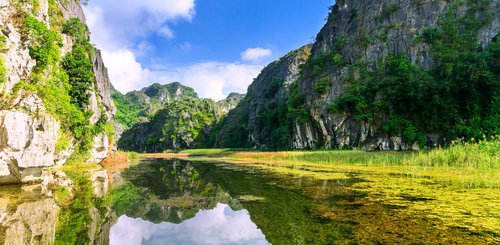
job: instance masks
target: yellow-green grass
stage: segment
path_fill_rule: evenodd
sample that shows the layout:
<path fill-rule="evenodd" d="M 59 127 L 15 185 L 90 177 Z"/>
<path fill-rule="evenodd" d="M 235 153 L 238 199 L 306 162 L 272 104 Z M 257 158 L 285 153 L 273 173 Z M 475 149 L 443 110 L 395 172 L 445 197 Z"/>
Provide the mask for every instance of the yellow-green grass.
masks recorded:
<path fill-rule="evenodd" d="M 231 163 L 227 167 L 257 169 L 282 176 L 284 180 L 288 180 L 287 185 L 295 181 L 305 194 L 319 200 L 331 198 L 332 192 L 327 189 L 334 189 L 333 193 L 355 191 L 366 196 L 346 204 L 361 207 L 345 214 L 348 220 L 355 220 L 359 225 L 355 233 L 357 237 L 372 236 L 380 228 L 380 232 L 393 232 L 397 230 L 411 236 L 412 225 L 418 229 L 418 224 L 410 217 L 427 220 L 444 234 L 456 231 L 465 231 L 471 234 L 482 234 L 477 237 L 487 243 L 500 243 L 500 195 L 499 138 L 486 141 L 467 143 L 457 143 L 446 149 L 410 153 L 390 152 L 337 151 L 254 152 L 243 152 L 226 150 L 215 154 L 202 157 L 198 155 L 191 160 Z M 344 216 L 336 214 L 336 206 L 327 202 L 319 205 L 314 211 L 324 218 L 335 220 Z M 322 184 L 307 186 L 303 184 L 304 178 L 320 180 Z M 353 178 L 362 180 L 352 184 Z M 390 207 L 390 211 L 383 211 L 385 207 Z M 402 227 L 393 227 L 399 223 Z"/>
<path fill-rule="evenodd" d="M 272 152 L 243 151 L 228 149 L 208 149 L 188 150 L 180 153 L 187 154 L 192 158 L 204 159 L 249 164 L 271 169 L 276 172 L 312 176 L 321 179 L 342 178 L 338 173 L 334 173 L 330 170 L 343 171 L 382 172 L 417 177 L 428 176 L 455 181 L 468 188 L 500 188 L 500 136 L 467 143 L 454 142 L 449 148 L 418 152 L 369 152 L 358 150 L 345 151 L 337 150 Z"/>

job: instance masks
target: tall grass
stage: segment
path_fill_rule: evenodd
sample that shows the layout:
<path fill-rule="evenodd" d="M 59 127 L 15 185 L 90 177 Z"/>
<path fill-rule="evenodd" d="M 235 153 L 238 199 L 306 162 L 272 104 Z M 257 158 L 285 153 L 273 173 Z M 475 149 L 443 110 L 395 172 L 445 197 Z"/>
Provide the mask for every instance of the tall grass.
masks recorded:
<path fill-rule="evenodd" d="M 367 152 L 359 150 L 348 151 L 338 150 L 323 150 L 321 151 L 302 151 L 280 152 L 237 152 L 228 156 L 232 158 L 243 159 L 283 161 L 302 162 L 321 163 L 344 164 L 380 165 L 401 165 L 404 159 L 414 154 L 409 152 Z"/>
<path fill-rule="evenodd" d="M 404 165 L 436 167 L 452 167 L 473 170 L 500 170 L 500 136 L 488 138 L 485 137 L 478 141 L 472 139 L 472 141 L 464 143 L 455 141 L 449 148 L 443 149 L 438 149 L 430 151 L 418 153 L 403 161 Z"/>
<path fill-rule="evenodd" d="M 467 142 L 455 141 L 449 148 L 417 152 L 367 152 L 359 150 L 328 150 L 306 151 L 268 152 L 242 151 L 231 149 L 203 149 L 182 151 L 181 153 L 193 156 L 199 156 L 220 157 L 245 160 L 244 159 L 267 161 L 285 162 L 299 162 L 320 163 L 343 164 L 374 165 L 391 166 L 412 166 L 435 167 L 449 167 L 476 170 L 500 170 L 500 136 L 469 141 Z"/>

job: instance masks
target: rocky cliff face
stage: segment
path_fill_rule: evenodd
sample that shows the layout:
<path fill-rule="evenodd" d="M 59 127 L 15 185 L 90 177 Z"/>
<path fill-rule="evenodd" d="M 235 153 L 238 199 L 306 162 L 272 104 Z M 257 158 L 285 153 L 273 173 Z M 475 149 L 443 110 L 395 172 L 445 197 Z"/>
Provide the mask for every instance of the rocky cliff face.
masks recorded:
<path fill-rule="evenodd" d="M 170 103 L 176 100 L 191 98 L 199 98 L 195 91 L 191 88 L 184 86 L 177 82 L 163 85 L 156 83 L 151 85 L 138 91 L 133 91 L 124 95 L 112 88 L 112 97 L 118 108 L 118 111 L 116 115 L 116 120 L 126 128 L 129 128 L 136 124 L 136 123 L 146 121 L 148 117 L 152 116 L 158 111 Z"/>
<path fill-rule="evenodd" d="M 89 141 L 84 150 L 80 149 L 83 140 L 76 128 L 76 119 L 70 116 L 79 117 L 79 125 L 89 131 L 93 128 L 102 128 L 113 116 L 116 110 L 109 93 L 110 83 L 99 50 L 89 50 L 86 58 L 92 67 L 92 81 L 83 93 L 89 96 L 89 101 L 84 108 L 78 108 L 74 95 L 76 86 L 71 83 L 73 74 L 65 69 L 63 59 L 75 50 L 76 45 L 88 40 L 88 31 L 78 38 L 70 30 L 76 22 L 85 23 L 85 17 L 78 1 L 53 1 L 41 0 L 35 5 L 29 1 L 15 1 L 1 0 L 0 4 L 1 44 L 1 67 L 3 71 L 0 84 L 0 183 L 14 183 L 36 181 L 40 175 L 40 168 L 63 164 L 71 156 L 84 151 L 93 152 L 89 162 L 98 163 L 106 157 L 108 149 L 108 136 L 101 130 L 95 130 L 95 134 L 88 135 Z"/>
<path fill-rule="evenodd" d="M 384 118 L 371 121 L 360 120 L 347 112 L 335 113 L 328 106 L 338 100 L 352 80 L 362 76 L 363 69 L 370 71 L 382 66 L 389 55 L 401 55 L 408 58 L 410 62 L 428 71 L 436 66 L 432 47 L 426 42 L 419 42 L 417 38 L 423 36 L 426 30 L 439 27 L 447 11 L 462 17 L 473 7 L 478 8 L 477 12 L 471 13 L 471 18 L 479 22 L 485 20 L 490 13 L 492 18 L 480 28 L 477 34 L 477 44 L 483 47 L 490 43 L 500 29 L 500 1 L 483 1 L 479 3 L 451 1 L 431 1 L 391 0 L 375 1 L 347 0 L 340 1 L 333 7 L 327 23 L 318 35 L 317 40 L 312 49 L 312 57 L 318 57 L 327 54 L 340 59 L 322 67 L 319 75 L 314 71 L 315 66 L 304 70 L 304 76 L 299 82 L 299 90 L 304 91 L 306 98 L 305 104 L 309 111 L 309 119 L 305 122 L 294 122 L 292 142 L 292 148 L 344 147 L 361 146 L 371 150 L 378 149 L 391 150 L 420 148 L 413 142 L 405 142 L 399 134 L 388 134 L 381 129 Z M 427 134 L 427 143 L 432 145 L 440 142 L 438 135 Z M 322 77 L 329 81 L 324 89 L 318 89 Z M 364 64 L 361 68 L 355 64 Z M 452 23 L 458 26 L 461 22 Z M 481 4 L 485 6 L 475 7 Z"/>
<path fill-rule="evenodd" d="M 177 149 L 201 147 L 206 147 L 213 128 L 226 115 L 228 111 L 236 106 L 243 96 L 235 93 L 229 95 L 227 99 L 218 102 L 208 99 L 199 99 L 190 87 L 187 91 L 193 92 L 186 94 L 181 91 L 186 91 L 186 87 L 179 87 L 175 82 L 176 89 L 171 93 L 164 93 L 164 87 L 154 85 L 142 90 L 145 95 L 150 95 L 144 98 L 155 98 L 154 100 L 165 101 L 160 110 L 143 121 L 133 125 L 130 129 L 125 131 L 118 142 L 118 147 L 123 150 L 143 152 L 159 152 L 169 149 Z M 139 94 L 137 91 L 132 94 Z"/>
<path fill-rule="evenodd" d="M 387 0 L 377 1 L 343 0 L 332 6 L 327 22 L 318 35 L 309 55 L 297 60 L 288 55 L 264 69 L 250 87 L 246 98 L 229 115 L 220 128 L 215 147 L 293 148 L 297 149 L 362 147 L 368 150 L 416 150 L 426 146 L 431 147 L 453 137 L 460 137 L 481 127 L 493 135 L 499 127 L 494 115 L 498 110 L 494 99 L 498 94 L 498 70 L 493 64 L 498 62 L 494 48 L 487 49 L 500 31 L 500 0 L 469 1 Z M 482 69 L 486 75 L 475 80 L 466 74 L 461 74 L 464 67 L 472 67 L 468 74 Z M 464 60 L 471 60 L 471 57 L 482 57 L 465 64 L 459 64 Z M 473 120 L 487 122 L 481 126 Z M 480 94 L 481 99 L 467 94 Z M 482 115 L 480 119 L 474 119 L 474 115 Z M 477 100 L 486 100 L 480 105 Z M 483 62 L 491 65 L 482 67 Z M 474 111 L 470 107 L 479 108 Z"/>
<path fill-rule="evenodd" d="M 284 131 L 289 127 L 286 125 L 287 118 L 286 114 L 288 97 L 289 97 L 291 84 L 299 78 L 301 67 L 306 62 L 310 55 L 311 45 L 307 45 L 297 50 L 291 52 L 279 60 L 274 62 L 267 66 L 249 87 L 247 94 L 234 110 L 230 111 L 226 119 L 218 126 L 215 147 L 234 147 L 287 148 L 287 139 L 280 139 L 289 135 Z"/>

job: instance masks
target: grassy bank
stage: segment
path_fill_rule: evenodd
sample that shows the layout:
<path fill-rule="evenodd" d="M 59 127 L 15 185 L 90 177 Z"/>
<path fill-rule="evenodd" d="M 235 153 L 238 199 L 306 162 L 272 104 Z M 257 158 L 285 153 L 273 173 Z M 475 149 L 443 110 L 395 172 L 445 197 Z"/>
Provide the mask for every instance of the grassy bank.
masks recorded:
<path fill-rule="evenodd" d="M 314 174 L 324 179 L 324 175 L 318 173 L 336 169 L 343 169 L 351 171 L 368 171 L 376 169 L 377 172 L 383 171 L 411 176 L 433 176 L 451 180 L 456 179 L 466 187 L 487 187 L 500 188 L 500 136 L 469 142 L 455 142 L 449 148 L 418 152 L 367 152 L 359 150 L 346 151 L 338 150 L 299 151 L 279 152 L 264 152 L 229 149 L 202 149 L 181 151 L 180 154 L 186 154 L 192 157 L 202 157 L 242 163 L 260 165 L 265 168 L 274 165 L 273 170 L 298 174 L 302 171 L 310 175 Z"/>

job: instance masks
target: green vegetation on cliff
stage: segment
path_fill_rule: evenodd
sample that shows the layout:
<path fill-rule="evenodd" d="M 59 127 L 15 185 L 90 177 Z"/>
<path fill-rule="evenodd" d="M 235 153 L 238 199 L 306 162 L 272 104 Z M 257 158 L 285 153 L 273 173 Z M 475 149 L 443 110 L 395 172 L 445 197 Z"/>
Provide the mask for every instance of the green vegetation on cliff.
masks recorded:
<path fill-rule="evenodd" d="M 345 91 L 329 108 L 335 112 L 350 112 L 358 120 L 363 121 L 384 120 L 382 130 L 392 135 L 402 135 L 406 142 L 419 142 L 422 147 L 425 143 L 425 135 L 429 133 L 441 134 L 448 140 L 459 137 L 480 137 L 484 134 L 495 135 L 500 131 L 500 70 L 497 65 L 500 61 L 500 41 L 497 36 L 483 51 L 477 40 L 478 30 L 491 20 L 487 18 L 481 22 L 474 17 L 478 14 L 483 14 L 487 17 L 491 15 L 487 9 L 488 1 L 468 2 L 468 12 L 462 17 L 455 16 L 455 8 L 451 8 L 441 19 L 439 27 L 425 29 L 418 40 L 431 44 L 436 65 L 431 71 L 427 71 L 412 63 L 403 55 L 389 55 L 383 64 L 372 72 L 362 68 L 360 78 L 349 81 L 345 87 Z M 364 68 L 363 63 L 355 65 Z"/>
<path fill-rule="evenodd" d="M 6 69 L 4 64 L 4 60 L 3 56 L 0 56 L 0 84 L 4 83 L 7 78 L 7 69 Z M 0 34 L 0 53 L 3 53 L 5 49 L 6 39 L 6 37 L 2 34 Z"/>
<path fill-rule="evenodd" d="M 111 92 L 111 96 L 117 108 L 115 119 L 127 129 L 142 121 L 144 121 L 151 117 L 158 111 L 162 109 L 166 105 L 172 101 L 181 99 L 196 98 L 198 97 L 192 88 L 184 86 L 177 82 L 163 85 L 156 83 L 139 91 L 130 92 L 124 95 L 112 87 Z"/>
<path fill-rule="evenodd" d="M 212 133 L 211 140 L 207 146 L 211 147 L 236 148 L 251 148 L 255 146 L 260 148 L 281 149 L 287 149 L 292 135 L 292 126 L 293 120 L 299 120 L 308 117 L 308 112 L 304 105 L 305 95 L 303 91 L 299 91 L 297 85 L 297 81 L 301 67 L 309 57 L 311 53 L 311 45 L 307 45 L 299 49 L 293 51 L 278 60 L 268 65 L 254 81 L 250 87 L 246 96 L 228 115 L 216 128 Z"/>
<path fill-rule="evenodd" d="M 51 28 L 30 13 L 23 10 L 21 6 L 17 6 L 18 15 L 21 32 L 21 39 L 25 45 L 29 45 L 29 55 L 37 62 L 28 79 L 16 84 L 10 95 L 3 96 L 12 97 L 34 93 L 41 98 L 47 111 L 61 123 L 60 138 L 56 147 L 57 152 L 65 150 L 71 145 L 71 138 L 76 140 L 76 150 L 71 159 L 75 161 L 85 159 L 90 151 L 95 136 L 110 129 L 103 111 L 99 121 L 94 126 L 89 122 L 93 112 L 88 108 L 90 93 L 94 88 L 95 81 L 91 59 L 93 55 L 93 48 L 89 41 L 88 27 L 77 18 L 63 19 L 58 1 L 49 1 L 49 13 Z M 60 32 L 72 38 L 73 42 L 72 50 L 61 58 L 62 38 Z"/>
<path fill-rule="evenodd" d="M 139 91 L 130 92 L 125 96 L 116 91 L 112 96 L 118 109 L 117 121 L 130 128 L 125 131 L 118 142 L 118 147 L 122 150 L 144 152 L 161 152 L 165 150 L 181 149 L 207 146 L 212 129 L 225 115 L 232 108 L 241 100 L 242 96 L 235 93 L 231 94 L 227 99 L 217 102 L 207 99 L 199 99 L 193 89 L 183 86 L 178 83 L 173 83 L 165 85 L 154 84 Z M 135 114 L 143 117 L 133 118 Z"/>

